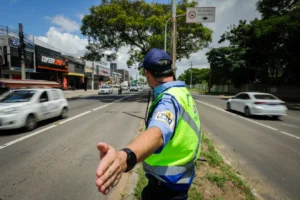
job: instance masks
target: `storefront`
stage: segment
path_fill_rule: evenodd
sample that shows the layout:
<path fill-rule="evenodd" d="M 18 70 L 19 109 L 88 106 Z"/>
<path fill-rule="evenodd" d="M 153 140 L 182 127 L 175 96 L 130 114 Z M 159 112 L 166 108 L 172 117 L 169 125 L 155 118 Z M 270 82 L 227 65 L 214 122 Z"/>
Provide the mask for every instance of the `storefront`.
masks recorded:
<path fill-rule="evenodd" d="M 1 68 L 2 77 L 5 78 L 17 79 L 21 79 L 21 63 L 18 49 L 20 44 L 19 38 L 5 36 L 1 36 L 0 41 L 0 51 L 3 62 Z M 36 72 L 35 55 L 35 51 L 33 42 L 28 40 L 25 40 L 25 65 L 26 79 L 30 79 L 32 75 L 32 74 Z"/>
<path fill-rule="evenodd" d="M 75 58 L 70 56 L 66 56 L 66 59 L 68 59 L 68 66 L 69 72 L 64 74 L 67 78 L 67 80 L 68 88 L 77 89 L 83 89 L 84 87 L 84 67 L 85 65 L 83 60 Z"/>
<path fill-rule="evenodd" d="M 36 53 L 37 73 L 33 74 L 32 75 L 32 79 L 55 81 L 63 85 L 63 89 L 67 89 L 68 88 L 67 77 L 65 74 L 69 72 L 68 68 L 68 64 L 67 61 L 64 56 L 61 55 L 61 53 L 53 50 L 49 49 L 36 45 Z"/>
<path fill-rule="evenodd" d="M 96 64 L 96 74 L 100 76 L 99 77 L 98 83 L 99 81 L 99 86 L 105 85 L 107 81 L 111 80 L 110 79 L 109 75 L 110 73 L 110 69 L 98 64 Z"/>

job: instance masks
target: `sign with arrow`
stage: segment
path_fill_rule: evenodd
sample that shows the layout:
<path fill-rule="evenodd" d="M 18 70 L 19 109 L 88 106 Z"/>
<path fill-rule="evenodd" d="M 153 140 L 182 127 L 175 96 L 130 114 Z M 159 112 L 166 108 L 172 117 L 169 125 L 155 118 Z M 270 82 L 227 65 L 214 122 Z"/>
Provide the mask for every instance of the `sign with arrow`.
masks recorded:
<path fill-rule="evenodd" d="M 186 11 L 187 15 L 186 16 L 186 22 L 189 23 L 202 23 L 211 22 L 215 22 L 215 12 L 216 8 L 214 7 L 190 7 L 192 8 L 187 8 Z"/>

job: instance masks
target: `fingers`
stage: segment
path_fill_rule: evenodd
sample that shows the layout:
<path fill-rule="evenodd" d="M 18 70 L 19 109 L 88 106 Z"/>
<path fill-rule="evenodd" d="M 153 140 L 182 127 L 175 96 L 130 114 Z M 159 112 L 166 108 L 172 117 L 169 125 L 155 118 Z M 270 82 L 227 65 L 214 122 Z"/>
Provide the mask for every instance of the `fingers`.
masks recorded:
<path fill-rule="evenodd" d="M 116 150 L 114 149 L 110 146 L 104 143 L 99 143 L 97 146 L 97 147 L 100 152 L 101 161 L 96 171 L 96 174 L 98 178 L 103 175 L 106 171 L 111 165 L 114 161 L 116 157 Z"/>
<path fill-rule="evenodd" d="M 119 162 L 117 161 L 115 161 L 105 172 L 101 177 L 96 180 L 96 184 L 98 188 L 98 190 L 104 194 L 107 194 L 119 181 L 121 177 L 123 172 Z"/>
<path fill-rule="evenodd" d="M 98 142 L 97 147 L 100 152 L 100 160 L 104 155 L 109 149 L 109 145 L 105 143 L 99 143 Z"/>

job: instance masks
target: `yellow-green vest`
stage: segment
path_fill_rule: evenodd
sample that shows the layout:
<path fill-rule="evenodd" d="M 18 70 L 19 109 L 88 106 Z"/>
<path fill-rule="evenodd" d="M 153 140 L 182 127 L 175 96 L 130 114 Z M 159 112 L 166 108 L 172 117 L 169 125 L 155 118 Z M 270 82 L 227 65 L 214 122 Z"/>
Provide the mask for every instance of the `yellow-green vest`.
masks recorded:
<path fill-rule="evenodd" d="M 172 101 L 176 100 L 180 107 L 180 115 L 178 122 L 175 126 L 174 135 L 161 152 L 157 154 L 153 154 L 144 161 L 143 165 L 145 172 L 154 176 L 158 179 L 164 182 L 168 182 L 163 177 L 183 174 L 180 180 L 175 184 L 186 184 L 190 182 L 191 176 L 193 176 L 194 170 L 194 164 L 200 155 L 201 130 L 199 117 L 195 102 L 189 92 L 185 87 L 174 87 L 165 91 L 158 96 L 151 105 L 148 114 L 148 118 L 147 120 L 151 118 L 154 110 L 158 102 L 162 99 L 163 95 L 172 95 Z"/>

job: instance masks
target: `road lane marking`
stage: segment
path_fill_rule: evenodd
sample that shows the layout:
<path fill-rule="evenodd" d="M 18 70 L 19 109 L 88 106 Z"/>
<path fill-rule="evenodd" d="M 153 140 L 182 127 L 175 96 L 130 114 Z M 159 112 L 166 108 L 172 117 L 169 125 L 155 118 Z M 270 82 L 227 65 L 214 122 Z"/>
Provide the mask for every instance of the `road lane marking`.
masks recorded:
<path fill-rule="evenodd" d="M 289 136 L 300 140 L 300 137 L 293 135 L 283 131 L 280 131 L 281 133 Z"/>
<path fill-rule="evenodd" d="M 45 128 L 35 132 L 22 137 L 7 143 L 0 145 L 0 150 L 17 143 L 29 138 L 46 131 L 51 129 L 68 122 L 80 117 L 81 117 L 88 114 L 92 112 L 103 108 L 113 104 L 129 97 L 136 94 L 137 93 L 135 93 L 122 98 L 113 102 L 99 107 L 85 112 L 77 115 L 71 118 L 70 118 L 58 123 L 58 124 L 51 125 Z"/>
<path fill-rule="evenodd" d="M 196 99 L 194 100 L 200 103 L 208 106 L 223 112 L 228 114 L 239 118 L 256 124 L 264 127 L 281 133 L 288 136 L 298 139 L 300 139 L 300 137 L 294 135 L 289 133 L 284 132 L 272 127 L 255 121 L 250 119 L 245 118 L 236 114 L 229 112 L 223 109 L 218 107 L 204 102 Z"/>
<path fill-rule="evenodd" d="M 64 124 L 64 123 L 68 122 L 77 118 L 85 115 L 92 112 L 93 111 L 87 111 L 85 112 L 80 114 L 68 119 L 58 123 L 60 125 Z"/>
<path fill-rule="evenodd" d="M 0 150 L 12 145 L 19 142 L 24 140 L 28 138 L 36 135 L 43 132 L 53 128 L 57 126 L 58 125 L 52 125 L 43 129 L 27 135 L 12 141 L 7 143 L 0 146 Z"/>

